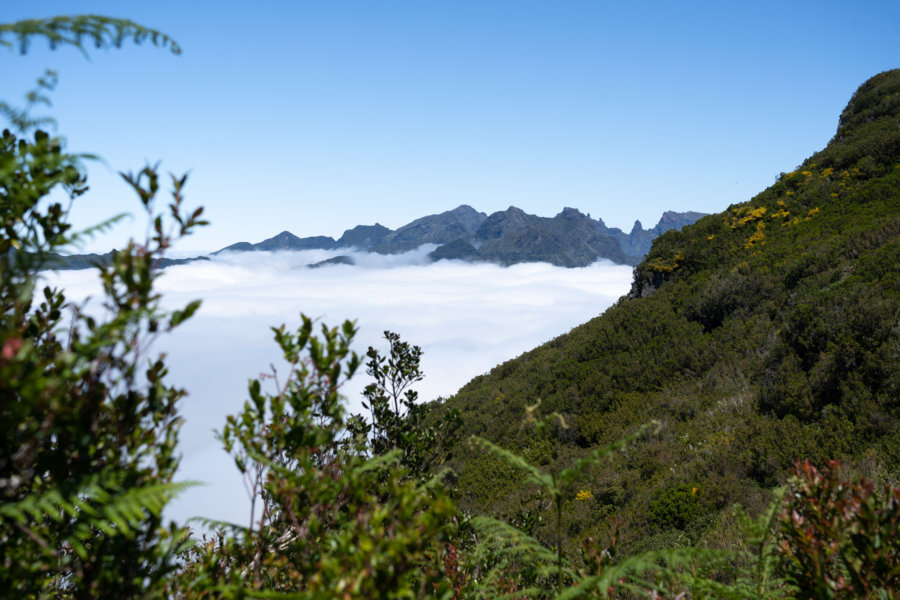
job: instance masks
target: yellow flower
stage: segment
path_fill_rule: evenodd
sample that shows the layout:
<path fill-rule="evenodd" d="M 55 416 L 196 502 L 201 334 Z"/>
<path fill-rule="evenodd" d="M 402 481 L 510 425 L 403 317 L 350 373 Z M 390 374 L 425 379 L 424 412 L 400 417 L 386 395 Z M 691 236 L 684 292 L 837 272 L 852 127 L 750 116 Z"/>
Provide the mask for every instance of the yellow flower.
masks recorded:
<path fill-rule="evenodd" d="M 580 490 L 575 497 L 576 501 L 581 501 L 590 500 L 593 496 L 592 492 L 588 490 Z"/>
<path fill-rule="evenodd" d="M 744 249 L 748 249 L 752 247 L 757 244 L 764 245 L 766 236 L 764 232 L 765 226 L 765 222 L 759 222 L 757 226 L 756 230 L 752 236 L 748 240 L 744 245 Z"/>
<path fill-rule="evenodd" d="M 776 212 L 772 213 L 769 217 L 773 219 L 781 217 L 787 217 L 790 213 L 786 209 L 786 203 L 782 200 L 777 200 L 777 204 L 780 209 Z"/>

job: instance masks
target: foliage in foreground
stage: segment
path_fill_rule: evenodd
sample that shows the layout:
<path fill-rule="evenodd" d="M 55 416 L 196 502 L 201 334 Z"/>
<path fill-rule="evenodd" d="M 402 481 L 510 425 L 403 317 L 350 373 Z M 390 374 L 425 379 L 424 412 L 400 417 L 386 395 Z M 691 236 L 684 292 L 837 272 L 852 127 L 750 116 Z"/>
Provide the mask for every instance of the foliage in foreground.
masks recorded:
<path fill-rule="evenodd" d="M 893 597 L 900 593 L 900 488 L 845 480 L 834 462 L 819 472 L 805 461 L 760 518 L 743 517 L 740 549 L 730 551 L 680 547 L 621 552 L 616 523 L 603 544 L 585 538 L 574 553 L 563 542 L 579 533 L 569 515 L 593 499 L 598 470 L 612 461 L 642 457 L 658 432 L 638 432 L 575 457 L 562 450 L 569 426 L 558 413 L 539 417 L 532 405 L 523 428 L 528 456 L 480 437 L 465 445 L 458 440 L 459 416 L 449 411 L 442 420 L 421 411 L 411 386 L 420 379 L 420 350 L 387 332 L 388 356 L 370 348 L 366 368 L 373 381 L 364 393 L 371 418 L 346 417 L 339 389 L 362 363 L 350 349 L 356 326 L 320 327 L 304 316 L 296 332 L 283 326 L 273 329 L 289 369 L 284 381 L 251 381 L 243 411 L 227 420 L 220 438 L 250 488 L 253 502 L 248 526 L 207 522 L 215 531 L 191 540 L 188 530 L 161 517 L 167 501 L 187 484 L 174 483 L 181 390 L 167 385 L 165 361 L 149 351 L 153 338 L 178 326 L 198 309 L 198 301 L 176 311 L 163 311 L 154 287 L 159 259 L 175 240 L 203 224 L 201 210 L 183 211 L 184 178 L 173 177 L 168 219 L 153 211 L 161 183 L 155 167 L 122 177 L 137 194 L 151 222 L 147 240 L 130 244 L 99 270 L 105 301 L 103 318 L 67 302 L 61 290 L 39 289 L 37 274 L 52 253 L 75 242 L 62 205 L 48 200 L 51 191 L 62 188 L 73 202 L 88 189 L 79 158 L 65 152 L 59 140 L 36 128 L 43 120 L 4 105 L 4 113 L 16 131 L 4 131 L 0 148 L 0 305 L 0 429 L 0 589 L 16 597 L 455 598 L 808 598 Z M 448 484 L 440 472 L 450 452 L 466 446 L 519 474 L 528 498 L 511 520 L 469 515 L 456 506 L 462 487 Z M 33 35 L 81 47 L 81 39 L 117 44 L 125 34 L 158 35 L 129 22 L 79 16 L 0 26 L 0 45 L 12 34 L 23 48 Z M 646 505 L 655 521 L 684 527 L 703 514 L 705 502 L 696 485 L 681 483 Z M 819 326 L 801 318 L 785 335 L 785 352 L 807 351 L 813 370 L 825 357 L 811 354 Z M 785 406 L 801 412 L 820 401 L 837 363 L 829 362 L 805 404 Z M 718 314 L 702 303 L 693 309 L 702 323 Z M 658 263 L 664 273 L 675 273 L 679 265 Z M 759 212 L 741 209 L 738 221 Z"/>
<path fill-rule="evenodd" d="M 148 346 L 154 337 L 175 328 L 198 308 L 199 301 L 177 311 L 164 311 L 154 290 L 154 264 L 177 237 L 184 236 L 203 223 L 200 209 L 186 214 L 181 200 L 185 178 L 172 178 L 172 199 L 166 221 L 152 212 L 160 188 L 158 172 L 150 168 L 122 177 L 136 191 L 151 222 L 147 240 L 129 243 L 99 274 L 105 296 L 104 318 L 98 319 L 88 310 L 68 304 L 62 291 L 46 287 L 38 293 L 37 275 L 50 253 L 75 241 L 62 204 L 45 200 L 52 190 L 62 189 L 71 203 L 88 189 L 78 157 L 65 152 L 60 141 L 34 126 L 48 119 L 31 119 L 28 110 L 16 111 L 3 104 L 3 111 L 17 131 L 4 130 L 0 139 L 0 309 L 0 430 L 4 431 L 0 447 L 0 557 L 0 590 L 27 597 L 106 596 L 133 597 L 157 590 L 174 571 L 187 537 L 182 527 L 164 524 L 161 515 L 165 503 L 185 485 L 171 481 L 178 464 L 176 445 L 181 420 L 175 405 L 184 392 L 165 383 L 166 367 L 162 357 L 148 357 Z M 24 48 L 30 36 L 42 27 L 31 21 L 20 27 L 3 26 L 0 37 L 14 32 Z M 47 80 L 27 98 L 30 106 L 38 104 Z M 96 31 L 98 45 L 107 43 L 108 31 Z M 51 23 L 55 38 L 67 28 Z"/>
<path fill-rule="evenodd" d="M 351 376 L 359 365 L 359 358 L 349 348 L 356 327 L 348 321 L 339 330 L 322 327 L 320 336 L 314 335 L 314 323 L 304 316 L 301 327 L 293 333 L 277 327 L 275 337 L 290 368 L 285 381 L 271 394 L 263 393 L 260 380 L 250 382 L 249 398 L 240 414 L 229 417 L 220 437 L 251 490 L 254 503 L 249 527 L 224 526 L 214 539 L 191 550 L 176 590 L 187 597 L 201 596 L 211 585 L 218 593 L 267 597 L 274 592 L 294 593 L 291 597 L 311 598 L 334 597 L 423 597 L 441 582 L 432 566 L 438 559 L 442 539 L 454 513 L 454 506 L 437 481 L 419 483 L 401 463 L 402 455 L 398 449 L 375 454 L 369 438 L 347 435 L 345 416 L 339 391 L 344 379 Z"/>

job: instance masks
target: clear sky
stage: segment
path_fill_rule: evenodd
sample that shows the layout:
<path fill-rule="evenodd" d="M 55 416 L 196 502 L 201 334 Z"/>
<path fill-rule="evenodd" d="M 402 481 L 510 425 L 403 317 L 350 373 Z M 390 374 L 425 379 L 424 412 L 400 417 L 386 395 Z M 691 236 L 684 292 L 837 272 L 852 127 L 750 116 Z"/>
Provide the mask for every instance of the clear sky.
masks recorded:
<path fill-rule="evenodd" d="M 547 217 L 570 205 L 628 231 L 636 218 L 651 227 L 665 209 L 715 212 L 754 195 L 829 141 L 849 96 L 868 76 L 900 65 L 900 2 L 614 2 L 562 0 L 390 1 L 121 2 L 38 0 L 3 4 L 1 21 L 64 14 L 90 13 L 129 18 L 172 35 L 184 49 L 181 57 L 147 46 L 90 52 L 90 61 L 72 48 L 51 52 L 38 42 L 24 55 L 0 49 L 4 100 L 17 102 L 46 67 L 60 72 L 52 111 L 72 150 L 98 153 L 107 163 L 90 166 L 92 192 L 77 202 L 71 216 L 79 228 L 139 206 L 114 173 L 161 161 L 163 170 L 190 171 L 188 202 L 206 206 L 212 226 L 179 244 L 178 250 L 213 250 L 237 241 L 257 242 L 286 229 L 298 235 L 340 235 L 347 227 L 378 222 L 394 229 L 413 219 L 467 203 L 487 213 L 513 206 Z M 85 248 L 102 252 L 145 229 L 138 218 Z"/>

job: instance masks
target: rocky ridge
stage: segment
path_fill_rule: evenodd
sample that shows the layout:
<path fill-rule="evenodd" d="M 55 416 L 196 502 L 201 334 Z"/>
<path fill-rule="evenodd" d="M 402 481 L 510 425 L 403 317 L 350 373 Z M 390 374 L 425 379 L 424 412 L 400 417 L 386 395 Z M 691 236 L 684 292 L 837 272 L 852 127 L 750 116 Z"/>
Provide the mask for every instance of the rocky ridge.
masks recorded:
<path fill-rule="evenodd" d="M 488 215 L 467 205 L 462 205 L 452 210 L 422 217 L 394 230 L 377 223 L 373 225 L 359 225 L 345 231 L 339 239 L 326 236 L 299 237 L 286 230 L 258 243 L 238 242 L 212 253 L 235 252 L 355 249 L 384 254 L 395 254 L 409 251 L 426 244 L 438 246 L 428 255 L 431 260 L 463 260 L 473 262 L 491 262 L 506 266 L 526 262 L 548 262 L 557 266 L 572 267 L 586 266 L 602 258 L 620 264 L 636 265 L 649 250 L 654 239 L 669 230 L 678 229 L 695 222 L 705 214 L 697 212 L 665 212 L 655 227 L 645 230 L 637 220 L 630 233 L 607 227 L 601 219 L 596 220 L 574 208 L 567 207 L 550 219 L 529 214 L 514 206 Z M 109 262 L 111 253 L 62 256 L 54 256 L 48 268 L 57 269 L 82 269 Z M 340 264 L 353 264 L 352 258 L 340 256 L 310 265 L 316 267 Z M 187 259 L 163 259 L 161 268 L 209 258 L 201 256 Z"/>
<path fill-rule="evenodd" d="M 360 225 L 346 231 L 338 240 L 324 236 L 300 238 L 286 231 L 256 244 L 241 242 L 226 247 L 214 253 L 227 252 L 353 248 L 384 254 L 405 252 L 427 244 L 436 244 L 437 248 L 428 255 L 433 260 L 453 259 L 477 262 L 491 262 L 507 265 L 525 262 L 549 262 L 558 266 L 572 267 L 585 266 L 603 258 L 621 264 L 637 264 L 649 249 L 654 238 L 671 229 L 679 229 L 696 221 L 705 214 L 696 212 L 665 212 L 656 226 L 645 230 L 638 220 L 630 233 L 604 225 L 602 219 L 595 220 L 576 209 L 567 207 L 554 217 L 548 218 L 529 214 L 514 206 L 488 215 L 467 205 L 462 205 L 452 210 L 419 218 L 395 230 L 379 225 Z"/>

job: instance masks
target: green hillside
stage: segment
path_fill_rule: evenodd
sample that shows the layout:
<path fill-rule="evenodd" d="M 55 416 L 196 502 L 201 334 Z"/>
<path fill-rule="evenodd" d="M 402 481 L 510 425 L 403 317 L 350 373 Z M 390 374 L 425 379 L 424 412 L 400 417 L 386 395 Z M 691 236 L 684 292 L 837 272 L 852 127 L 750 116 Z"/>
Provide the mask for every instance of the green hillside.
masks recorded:
<path fill-rule="evenodd" d="M 621 518 L 619 545 L 629 551 L 698 543 L 729 547 L 737 536 L 731 507 L 737 502 L 757 513 L 770 501 L 769 489 L 784 481 L 795 459 L 808 458 L 815 464 L 840 457 L 844 474 L 896 482 L 900 471 L 900 102 L 900 69 L 875 75 L 858 89 L 841 115 L 836 135 L 828 145 L 751 200 L 657 238 L 649 255 L 636 267 L 632 292 L 604 314 L 470 382 L 441 407 L 460 409 L 465 433 L 482 436 L 514 450 L 550 471 L 655 419 L 661 428 L 566 492 L 565 528 L 570 549 L 583 533 L 602 538 L 609 530 L 608 517 Z M 462 508 L 477 513 L 500 514 L 548 539 L 540 515 L 548 507 L 521 483 L 519 472 L 474 446 L 461 444 L 452 458 Z M 540 401 L 539 414 L 559 413 L 565 420 L 548 437 L 522 425 L 526 407 Z"/>

